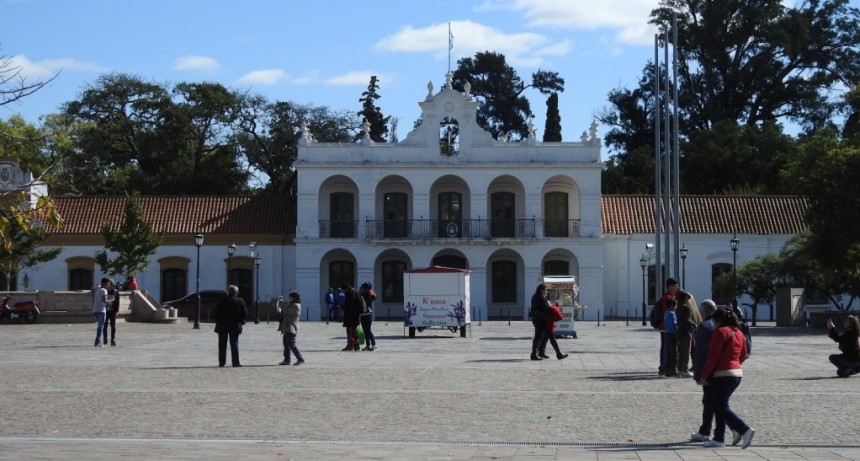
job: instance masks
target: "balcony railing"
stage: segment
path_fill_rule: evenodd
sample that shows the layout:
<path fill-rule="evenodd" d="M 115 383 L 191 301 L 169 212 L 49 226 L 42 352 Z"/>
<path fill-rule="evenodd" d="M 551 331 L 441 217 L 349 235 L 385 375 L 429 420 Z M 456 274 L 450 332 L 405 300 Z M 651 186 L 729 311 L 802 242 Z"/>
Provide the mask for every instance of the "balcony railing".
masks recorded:
<path fill-rule="evenodd" d="M 348 239 L 357 237 L 358 233 L 358 220 L 319 220 L 319 238 L 324 239 L 346 238 Z"/>
<path fill-rule="evenodd" d="M 498 220 L 476 219 L 452 220 L 441 220 L 420 219 L 418 220 L 366 220 L 365 237 L 370 240 L 384 240 L 388 239 L 401 240 L 452 239 L 497 239 L 501 238 L 522 239 L 535 239 L 535 219 Z"/>
<path fill-rule="evenodd" d="M 543 236 L 548 238 L 567 237 L 579 237 L 580 233 L 580 219 L 570 219 L 566 220 L 543 220 Z"/>

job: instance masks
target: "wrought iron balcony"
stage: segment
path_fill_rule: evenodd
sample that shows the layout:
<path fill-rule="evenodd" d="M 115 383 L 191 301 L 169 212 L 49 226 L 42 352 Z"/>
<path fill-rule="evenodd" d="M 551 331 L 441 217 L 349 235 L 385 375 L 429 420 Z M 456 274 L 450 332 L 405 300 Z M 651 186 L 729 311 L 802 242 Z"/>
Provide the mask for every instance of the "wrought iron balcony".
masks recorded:
<path fill-rule="evenodd" d="M 518 239 L 535 239 L 535 219 L 498 220 L 478 219 L 450 220 L 419 219 L 417 220 L 366 220 L 365 238 L 372 240 L 407 240 L 452 239 L 464 240 L 473 239 L 499 239 L 503 238 Z"/>
<path fill-rule="evenodd" d="M 348 239 L 357 238 L 358 234 L 358 220 L 319 220 L 319 238 L 324 239 L 332 239 L 341 238 Z"/>
<path fill-rule="evenodd" d="M 543 236 L 549 238 L 556 238 L 560 237 L 565 238 L 572 238 L 579 237 L 580 233 L 580 219 L 569 219 L 567 220 L 543 220 Z"/>

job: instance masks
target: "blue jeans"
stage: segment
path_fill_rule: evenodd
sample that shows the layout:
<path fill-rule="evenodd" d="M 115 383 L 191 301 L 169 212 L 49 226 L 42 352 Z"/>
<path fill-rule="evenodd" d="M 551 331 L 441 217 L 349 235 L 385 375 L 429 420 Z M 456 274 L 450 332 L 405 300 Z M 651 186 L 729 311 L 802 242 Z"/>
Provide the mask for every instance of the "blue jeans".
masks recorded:
<path fill-rule="evenodd" d="M 699 434 L 709 436 L 711 432 L 713 419 L 714 419 L 714 411 L 710 402 L 712 399 L 711 395 L 713 386 L 709 385 L 702 386 L 703 390 L 702 405 L 703 405 L 702 416 L 702 423 L 698 431 Z"/>
<path fill-rule="evenodd" d="M 665 342 L 665 333 L 661 331 L 660 334 L 660 358 L 658 372 L 662 374 L 666 373 L 666 369 L 667 353 Z"/>
<path fill-rule="evenodd" d="M 711 389 L 706 389 L 705 393 L 705 397 L 708 401 L 714 413 L 715 419 L 715 423 L 713 440 L 721 442 L 724 442 L 725 430 L 726 426 L 743 435 L 750 428 L 729 406 L 730 397 L 737 388 L 741 381 L 741 377 L 717 377 L 712 379 L 703 387 Z"/>
<path fill-rule="evenodd" d="M 94 313 L 97 323 L 97 332 L 95 340 L 95 345 L 99 345 L 104 331 L 106 314 L 105 312 L 96 312 Z"/>
<path fill-rule="evenodd" d="M 239 345 L 238 341 L 239 337 L 239 332 L 231 332 L 227 333 L 218 333 L 219 361 L 219 366 L 224 366 L 226 362 L 226 351 L 228 340 L 230 345 L 231 352 L 232 366 L 240 366 L 239 353 Z"/>

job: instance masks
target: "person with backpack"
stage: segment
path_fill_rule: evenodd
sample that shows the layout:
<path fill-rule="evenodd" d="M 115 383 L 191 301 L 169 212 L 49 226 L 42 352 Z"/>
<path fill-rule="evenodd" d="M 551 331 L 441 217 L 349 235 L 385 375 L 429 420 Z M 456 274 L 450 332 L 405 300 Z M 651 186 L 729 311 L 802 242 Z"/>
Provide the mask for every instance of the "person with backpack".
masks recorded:
<path fill-rule="evenodd" d="M 360 321 L 361 327 L 364 333 L 365 341 L 365 351 L 373 351 L 377 350 L 375 339 L 371 329 L 373 320 L 373 303 L 376 298 L 376 294 L 370 282 L 365 282 L 360 287 L 360 295 L 363 299 L 365 303 L 366 309 L 360 316 Z"/>
<path fill-rule="evenodd" d="M 360 324 L 361 315 L 366 309 L 366 305 L 362 296 L 358 293 L 348 284 L 343 284 L 341 290 L 344 295 L 344 305 L 343 326 L 345 327 L 347 336 L 347 345 L 341 351 L 356 351 L 360 350 L 359 340 L 356 329 Z"/>
<path fill-rule="evenodd" d="M 534 334 L 530 358 L 534 361 L 539 361 L 543 359 L 539 356 L 540 346 L 546 333 L 546 314 L 549 308 L 549 302 L 547 298 L 548 292 L 548 286 L 544 283 L 540 283 L 537 287 L 531 299 L 530 313 L 530 318 L 534 327 Z"/>

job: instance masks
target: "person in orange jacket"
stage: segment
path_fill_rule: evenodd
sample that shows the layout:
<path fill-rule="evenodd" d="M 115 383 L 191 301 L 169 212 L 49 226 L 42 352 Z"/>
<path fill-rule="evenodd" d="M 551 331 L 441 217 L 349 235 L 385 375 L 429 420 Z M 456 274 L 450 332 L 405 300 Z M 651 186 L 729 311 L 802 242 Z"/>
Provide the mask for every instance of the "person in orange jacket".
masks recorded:
<path fill-rule="evenodd" d="M 563 315 L 559 307 L 557 301 L 555 304 L 551 304 L 548 309 L 546 315 L 546 330 L 541 342 L 538 355 L 542 358 L 550 358 L 545 354 L 546 350 L 547 342 L 550 342 L 556 353 L 557 360 L 561 360 L 569 356 L 568 354 L 562 353 L 555 338 L 556 324 L 563 319 Z"/>

